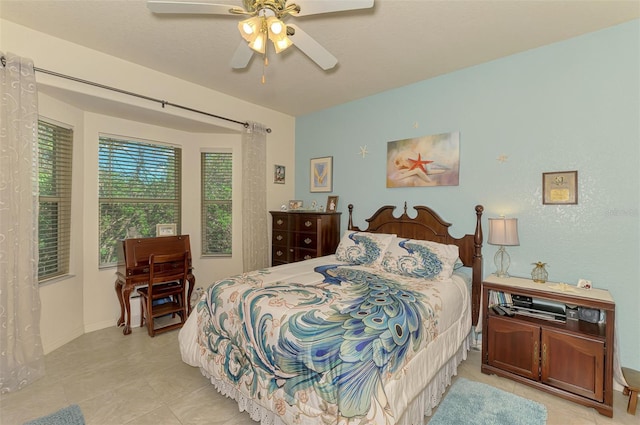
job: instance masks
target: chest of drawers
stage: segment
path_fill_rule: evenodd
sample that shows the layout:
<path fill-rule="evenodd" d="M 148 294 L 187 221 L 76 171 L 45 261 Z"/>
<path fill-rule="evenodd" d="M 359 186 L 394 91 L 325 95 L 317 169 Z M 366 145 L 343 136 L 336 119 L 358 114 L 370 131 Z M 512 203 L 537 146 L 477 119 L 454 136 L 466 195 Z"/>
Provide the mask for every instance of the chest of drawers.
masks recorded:
<path fill-rule="evenodd" d="M 272 219 L 272 265 L 286 264 L 335 253 L 340 239 L 340 213 L 304 212 L 295 212 L 271 211 Z"/>

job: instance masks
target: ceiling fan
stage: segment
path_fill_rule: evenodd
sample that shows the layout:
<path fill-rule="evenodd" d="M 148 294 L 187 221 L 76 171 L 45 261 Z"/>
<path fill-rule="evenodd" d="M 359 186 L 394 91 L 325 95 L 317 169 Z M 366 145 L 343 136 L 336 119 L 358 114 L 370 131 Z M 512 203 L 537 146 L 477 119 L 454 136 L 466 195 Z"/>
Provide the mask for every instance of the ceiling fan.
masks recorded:
<path fill-rule="evenodd" d="M 153 13 L 170 14 L 202 14 L 225 15 L 244 15 L 249 17 L 239 22 L 238 27 L 243 40 L 237 48 L 231 61 L 232 68 L 241 69 L 246 67 L 255 52 L 266 55 L 267 39 L 271 40 L 276 54 L 294 45 L 324 70 L 329 70 L 337 64 L 337 59 L 328 51 L 310 36 L 296 25 L 283 22 L 290 16 L 305 16 L 369 8 L 373 6 L 374 0 L 295 0 L 295 2 L 286 0 L 243 0 L 243 8 L 229 5 L 203 2 L 189 2 L 165 0 L 147 0 L 147 6 Z"/>

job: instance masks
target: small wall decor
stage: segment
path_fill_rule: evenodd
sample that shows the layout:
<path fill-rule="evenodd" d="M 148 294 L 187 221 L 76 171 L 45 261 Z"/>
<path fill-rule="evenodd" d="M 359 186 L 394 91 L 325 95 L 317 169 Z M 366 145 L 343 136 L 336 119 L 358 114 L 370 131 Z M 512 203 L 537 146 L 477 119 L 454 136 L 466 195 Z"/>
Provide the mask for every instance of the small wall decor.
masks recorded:
<path fill-rule="evenodd" d="M 285 173 L 286 171 L 285 166 L 281 165 L 274 165 L 274 183 L 279 184 L 285 184 Z"/>
<path fill-rule="evenodd" d="M 577 171 L 565 171 L 563 172 L 549 172 L 543 173 L 543 204 L 569 205 L 578 203 L 578 194 L 577 190 L 578 186 L 578 178 Z"/>
<path fill-rule="evenodd" d="M 337 210 L 338 201 L 339 197 L 337 196 L 329 196 L 327 202 L 326 212 L 336 212 Z"/>
<path fill-rule="evenodd" d="M 387 149 L 387 188 L 401 187 L 459 186 L 459 132 L 453 132 L 388 142 Z"/>
<path fill-rule="evenodd" d="M 176 235 L 177 229 L 177 225 L 174 223 L 170 224 L 157 224 L 156 227 L 156 235 L 157 237 L 166 236 L 172 236 Z"/>
<path fill-rule="evenodd" d="M 314 158 L 310 160 L 310 192 L 332 192 L 332 168 L 333 156 L 328 157 Z"/>
<path fill-rule="evenodd" d="M 301 200 L 290 200 L 289 203 L 289 210 L 299 210 L 303 208 L 303 201 Z"/>

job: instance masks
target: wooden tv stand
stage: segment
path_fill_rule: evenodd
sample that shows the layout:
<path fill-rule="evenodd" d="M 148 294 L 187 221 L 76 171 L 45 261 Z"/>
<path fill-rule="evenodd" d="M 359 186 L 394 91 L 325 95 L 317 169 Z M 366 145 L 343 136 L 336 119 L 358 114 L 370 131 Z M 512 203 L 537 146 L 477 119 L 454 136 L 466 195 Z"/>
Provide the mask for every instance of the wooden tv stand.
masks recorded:
<path fill-rule="evenodd" d="M 483 281 L 482 300 L 483 333 L 482 338 L 482 373 L 502 376 L 595 409 L 604 416 L 613 417 L 613 361 L 615 304 L 608 291 L 599 289 L 587 290 L 552 282 L 542 284 L 521 278 L 500 278 L 492 275 Z M 490 307 L 490 291 L 496 291 L 503 294 L 528 296 L 540 301 L 571 305 L 598 310 L 604 313 L 604 319 L 597 324 L 581 320 L 555 320 L 551 318 L 533 317 L 518 313 L 512 316 L 498 314 Z"/>

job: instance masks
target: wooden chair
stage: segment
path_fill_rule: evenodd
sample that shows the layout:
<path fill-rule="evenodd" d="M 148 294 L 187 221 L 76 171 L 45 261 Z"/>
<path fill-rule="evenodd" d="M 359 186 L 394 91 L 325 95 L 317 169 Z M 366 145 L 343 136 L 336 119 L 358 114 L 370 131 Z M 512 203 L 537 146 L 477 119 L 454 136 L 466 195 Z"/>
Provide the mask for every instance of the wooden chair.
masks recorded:
<path fill-rule="evenodd" d="M 182 327 L 187 317 L 187 308 L 186 291 L 188 269 L 188 252 L 183 253 L 160 255 L 153 254 L 149 255 L 149 277 L 148 286 L 136 290 L 140 294 L 141 312 L 141 327 L 146 323 L 148 333 L 152 338 L 157 333 L 164 332 Z M 179 316 L 180 321 L 155 329 L 155 319 L 170 314 L 174 317 Z M 166 302 L 161 303 L 157 301 L 166 299 Z"/>
<path fill-rule="evenodd" d="M 640 394 L 640 372 L 630 368 L 622 367 L 622 372 L 624 377 L 627 382 L 627 386 L 625 386 L 623 391 L 623 395 L 629 395 L 629 400 L 627 410 L 628 413 L 635 416 L 638 399 L 638 395 Z"/>

